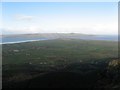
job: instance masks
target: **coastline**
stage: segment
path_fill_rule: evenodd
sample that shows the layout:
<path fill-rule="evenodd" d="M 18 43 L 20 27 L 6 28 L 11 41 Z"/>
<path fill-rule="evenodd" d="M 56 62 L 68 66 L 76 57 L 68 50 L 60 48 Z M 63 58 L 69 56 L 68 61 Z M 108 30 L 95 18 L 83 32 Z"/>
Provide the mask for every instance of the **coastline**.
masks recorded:
<path fill-rule="evenodd" d="M 38 41 L 49 40 L 47 39 L 41 39 L 37 40 L 29 40 L 21 41 L 9 42 L 0 43 L 0 44 L 4 45 L 2 44 L 13 44 L 20 43 L 31 42 Z"/>

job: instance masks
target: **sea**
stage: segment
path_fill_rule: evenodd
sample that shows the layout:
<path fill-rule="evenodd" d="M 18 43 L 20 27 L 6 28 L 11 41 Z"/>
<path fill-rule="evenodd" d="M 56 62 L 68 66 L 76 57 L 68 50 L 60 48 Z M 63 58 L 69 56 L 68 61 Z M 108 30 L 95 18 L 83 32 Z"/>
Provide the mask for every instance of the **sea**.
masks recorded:
<path fill-rule="evenodd" d="M 21 37 L 1 37 L 0 40 L 0 44 L 9 44 L 20 43 L 27 42 L 40 41 L 47 40 L 58 39 L 56 38 L 43 38 L 33 37 L 29 38 Z M 89 40 L 98 40 L 111 41 L 118 41 L 118 35 L 97 35 L 93 36 L 87 35 L 89 36 L 82 36 L 78 37 L 80 36 L 74 37 L 69 37 L 67 38 L 76 39 Z"/>

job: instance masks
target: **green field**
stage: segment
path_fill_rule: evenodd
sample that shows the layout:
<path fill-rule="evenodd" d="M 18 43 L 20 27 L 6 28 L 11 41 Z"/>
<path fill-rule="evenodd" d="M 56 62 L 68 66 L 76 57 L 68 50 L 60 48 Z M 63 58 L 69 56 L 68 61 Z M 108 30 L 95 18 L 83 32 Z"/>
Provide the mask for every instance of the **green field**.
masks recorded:
<path fill-rule="evenodd" d="M 85 40 L 69 39 L 58 39 L 54 40 L 50 40 L 40 41 L 30 42 L 15 44 L 5 44 L 2 46 L 3 50 L 2 54 L 3 62 L 3 86 L 9 86 L 10 82 L 22 82 L 26 80 L 31 80 L 31 79 L 46 75 L 47 74 L 53 72 L 59 72 L 57 71 L 64 72 L 79 73 L 79 74 L 84 76 L 84 78 L 88 76 L 89 76 L 87 80 L 91 81 L 92 83 L 95 82 L 104 71 L 108 66 L 109 62 L 110 62 L 115 59 L 118 59 L 118 43 L 114 41 L 97 41 L 93 40 L 89 41 Z M 109 78 L 107 78 L 106 81 L 108 81 Z M 89 84 L 86 85 L 86 84 L 82 86 L 86 86 L 85 87 Z M 106 84 L 104 85 L 108 84 L 107 82 Z M 89 81 L 84 81 L 87 82 Z"/>

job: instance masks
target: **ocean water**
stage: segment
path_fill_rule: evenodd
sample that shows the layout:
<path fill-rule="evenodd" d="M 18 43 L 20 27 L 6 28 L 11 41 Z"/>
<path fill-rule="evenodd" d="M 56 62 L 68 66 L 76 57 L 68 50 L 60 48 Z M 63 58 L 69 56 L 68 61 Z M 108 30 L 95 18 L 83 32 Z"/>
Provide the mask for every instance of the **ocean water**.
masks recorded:
<path fill-rule="evenodd" d="M 93 36 L 81 37 L 81 39 L 88 40 L 99 40 L 112 41 L 118 41 L 118 36 L 116 35 L 95 35 L 97 36 Z"/>
<path fill-rule="evenodd" d="M 2 37 L 2 39 L 0 43 L 3 44 L 11 44 L 16 43 L 29 42 L 36 41 L 49 40 L 54 39 L 52 38 L 40 38 L 36 37 L 38 38 L 33 37 L 29 38 L 21 37 Z M 100 40 L 113 41 L 118 41 L 118 36 L 116 35 L 99 35 L 91 36 L 87 35 L 89 36 L 79 36 L 75 37 L 77 36 L 71 37 L 66 37 L 68 38 L 77 39 L 90 40 Z M 58 38 L 53 38 L 56 39 Z"/>
<path fill-rule="evenodd" d="M 31 38 L 17 37 L 11 37 L 7 38 L 9 37 L 5 37 L 3 38 L 2 39 L 2 44 L 11 44 L 18 43 L 29 42 L 38 41 L 47 40 L 49 39 L 43 38 Z"/>

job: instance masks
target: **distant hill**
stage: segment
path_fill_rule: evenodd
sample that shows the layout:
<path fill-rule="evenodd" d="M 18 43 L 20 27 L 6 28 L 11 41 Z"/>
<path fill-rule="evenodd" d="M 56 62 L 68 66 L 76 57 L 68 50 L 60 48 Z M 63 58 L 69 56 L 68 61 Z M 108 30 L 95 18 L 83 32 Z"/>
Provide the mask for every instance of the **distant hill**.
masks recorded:
<path fill-rule="evenodd" d="M 35 37 L 48 38 L 64 38 L 71 37 L 75 36 L 73 37 L 80 36 L 93 36 L 95 35 L 90 35 L 78 33 L 40 33 L 38 34 L 17 34 L 11 35 L 13 34 L 9 35 L 3 35 L 3 37 L 27 37 L 25 38 L 31 37 Z"/>

